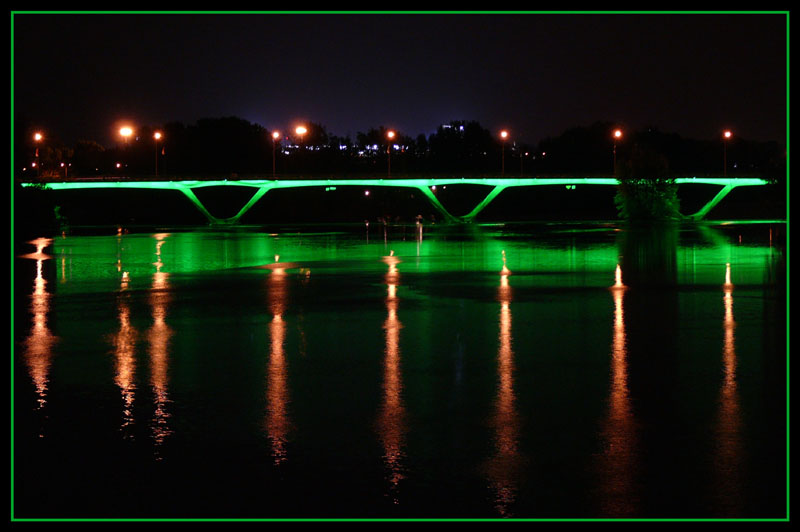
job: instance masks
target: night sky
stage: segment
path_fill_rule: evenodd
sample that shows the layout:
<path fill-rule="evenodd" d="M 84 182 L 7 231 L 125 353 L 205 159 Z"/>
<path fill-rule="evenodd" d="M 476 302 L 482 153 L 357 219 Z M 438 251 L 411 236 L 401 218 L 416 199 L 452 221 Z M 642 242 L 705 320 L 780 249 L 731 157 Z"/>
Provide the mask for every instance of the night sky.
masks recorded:
<path fill-rule="evenodd" d="M 323 125 L 331 135 L 351 136 L 382 125 L 414 137 L 433 133 L 439 125 L 452 120 L 474 120 L 493 132 L 507 127 L 515 140 L 534 143 L 574 126 L 587 126 L 599 120 L 616 122 L 632 130 L 647 126 L 697 139 L 717 138 L 723 128 L 732 128 L 742 139 L 786 141 L 786 14 L 703 15 L 409 14 L 376 14 L 13 14 L 13 110 L 68 144 L 88 138 L 109 145 L 115 141 L 119 122 L 126 119 L 135 125 L 159 125 L 177 120 L 191 125 L 200 118 L 234 116 L 283 132 L 305 119 Z"/>

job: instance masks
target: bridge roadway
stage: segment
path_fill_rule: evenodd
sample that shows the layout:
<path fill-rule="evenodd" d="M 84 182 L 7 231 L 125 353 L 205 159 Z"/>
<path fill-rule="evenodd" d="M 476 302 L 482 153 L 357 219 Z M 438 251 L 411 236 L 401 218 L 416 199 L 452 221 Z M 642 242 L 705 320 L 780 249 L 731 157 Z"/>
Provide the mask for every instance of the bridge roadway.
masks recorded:
<path fill-rule="evenodd" d="M 115 177 L 97 177 L 93 178 L 78 178 L 68 181 L 39 183 L 23 182 L 22 186 L 44 185 L 46 189 L 59 190 L 97 189 L 152 189 L 181 191 L 203 214 L 211 224 L 237 224 L 241 217 L 271 189 L 314 187 L 364 186 L 373 187 L 382 186 L 411 188 L 419 190 L 445 219 L 452 222 L 472 222 L 481 211 L 505 189 L 515 187 L 556 185 L 569 186 L 587 185 L 616 186 L 620 183 L 615 177 L 549 177 L 527 178 L 472 177 L 336 179 L 231 179 L 199 180 L 143 180 Z M 218 218 L 212 215 L 192 191 L 197 188 L 219 186 L 250 187 L 256 189 L 253 195 L 237 214 L 229 218 Z M 458 185 L 483 185 L 491 188 L 487 195 L 465 216 L 455 216 L 448 212 L 435 195 L 431 186 Z M 729 193 L 736 187 L 766 185 L 768 181 L 758 178 L 694 177 L 675 177 L 675 184 L 696 184 L 717 185 L 721 187 L 714 197 L 695 213 L 688 215 L 689 219 L 700 220 Z"/>

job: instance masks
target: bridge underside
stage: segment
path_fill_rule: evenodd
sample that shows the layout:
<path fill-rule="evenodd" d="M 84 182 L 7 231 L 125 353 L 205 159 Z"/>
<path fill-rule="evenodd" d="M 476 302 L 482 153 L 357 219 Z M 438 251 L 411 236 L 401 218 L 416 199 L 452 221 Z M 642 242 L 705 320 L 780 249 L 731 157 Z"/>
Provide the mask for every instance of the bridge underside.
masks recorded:
<path fill-rule="evenodd" d="M 443 218 L 449 222 L 470 223 L 501 193 L 508 188 L 553 185 L 574 186 L 579 185 L 616 186 L 620 183 L 615 178 L 531 178 L 525 179 L 484 178 L 386 179 L 274 180 L 157 181 L 84 181 L 47 183 L 44 187 L 55 190 L 97 189 L 137 189 L 180 190 L 212 224 L 236 224 L 269 190 L 286 188 L 317 187 L 364 186 L 373 187 L 382 186 L 412 188 L 420 191 Z M 232 186 L 255 188 L 253 195 L 233 217 L 219 218 L 211 214 L 193 191 L 199 187 Z M 433 192 L 431 187 L 457 184 L 482 185 L 489 187 L 489 193 L 466 215 L 456 216 L 448 212 Z M 766 185 L 767 181 L 755 178 L 678 178 L 674 181 L 679 184 L 696 184 L 717 185 L 721 187 L 717 194 L 695 213 L 686 215 L 687 219 L 700 220 L 736 187 Z M 31 186 L 33 183 L 23 183 L 23 186 Z"/>

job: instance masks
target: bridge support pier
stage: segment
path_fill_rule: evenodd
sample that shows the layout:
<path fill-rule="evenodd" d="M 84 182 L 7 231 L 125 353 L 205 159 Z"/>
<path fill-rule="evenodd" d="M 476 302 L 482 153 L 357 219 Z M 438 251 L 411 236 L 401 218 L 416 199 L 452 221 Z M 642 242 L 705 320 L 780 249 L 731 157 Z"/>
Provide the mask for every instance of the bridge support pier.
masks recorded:
<path fill-rule="evenodd" d="M 710 210 L 715 206 L 737 186 L 729 183 L 722 188 L 710 201 L 694 214 L 686 216 L 692 220 L 702 220 Z"/>
<path fill-rule="evenodd" d="M 271 186 L 260 186 L 251 198 L 234 217 L 230 218 L 231 223 L 238 223 L 239 219 L 257 202 L 270 190 L 274 187 Z"/>
<path fill-rule="evenodd" d="M 466 215 L 462 217 L 462 220 L 466 222 L 472 222 L 477 215 L 498 195 L 508 186 L 498 185 L 493 188 L 485 198 L 471 211 Z"/>
<path fill-rule="evenodd" d="M 217 224 L 221 223 L 221 220 L 213 216 L 205 207 L 200 201 L 194 193 L 192 189 L 186 186 L 180 186 L 176 188 L 178 188 L 200 211 L 207 219 L 211 224 Z"/>
<path fill-rule="evenodd" d="M 426 185 L 417 187 L 428 199 L 431 203 L 442 216 L 449 222 L 463 222 L 460 218 L 454 216 L 447 211 L 429 187 Z"/>

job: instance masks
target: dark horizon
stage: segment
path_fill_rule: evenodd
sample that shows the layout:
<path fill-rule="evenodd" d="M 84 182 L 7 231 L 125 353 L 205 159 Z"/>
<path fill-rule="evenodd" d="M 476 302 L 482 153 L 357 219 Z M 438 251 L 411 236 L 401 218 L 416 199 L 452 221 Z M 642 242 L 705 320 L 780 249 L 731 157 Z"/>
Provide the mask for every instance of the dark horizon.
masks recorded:
<path fill-rule="evenodd" d="M 747 140 L 786 142 L 786 14 L 514 14 L 182 14 L 13 14 L 13 111 L 69 144 L 87 138 L 108 146 L 117 142 L 117 125 L 124 120 L 142 126 L 228 116 L 240 117 L 269 130 L 286 130 L 303 121 L 323 125 L 334 135 L 351 138 L 373 127 L 392 127 L 406 136 L 431 135 L 440 125 L 457 120 L 475 120 L 491 131 L 511 130 L 511 141 L 533 144 L 576 126 L 607 120 L 631 130 L 652 126 L 690 138 L 713 139 L 726 127 Z"/>

